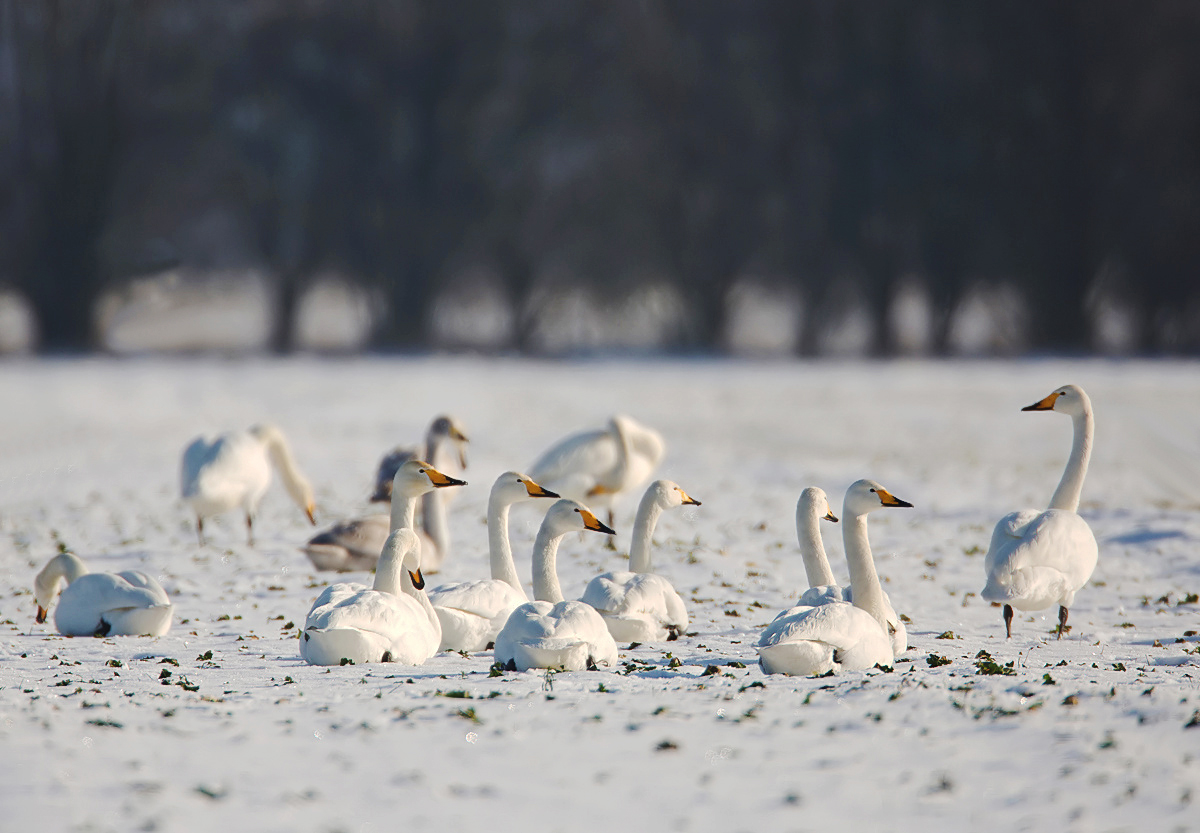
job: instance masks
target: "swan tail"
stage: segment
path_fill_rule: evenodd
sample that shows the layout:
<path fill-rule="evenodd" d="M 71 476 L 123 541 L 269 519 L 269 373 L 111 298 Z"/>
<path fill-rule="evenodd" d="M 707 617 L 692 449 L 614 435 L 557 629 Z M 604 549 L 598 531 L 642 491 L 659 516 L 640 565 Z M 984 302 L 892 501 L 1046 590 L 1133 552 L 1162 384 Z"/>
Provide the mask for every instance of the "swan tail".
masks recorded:
<path fill-rule="evenodd" d="M 838 670 L 839 664 L 835 661 L 833 645 L 813 640 L 796 640 L 758 648 L 760 663 L 765 674 L 782 674 L 794 676 L 814 676 Z"/>
<path fill-rule="evenodd" d="M 388 647 L 378 635 L 351 628 L 307 628 L 300 637 L 300 654 L 309 665 L 334 666 L 352 663 L 357 664 L 386 661 L 383 657 L 389 653 Z"/>
<path fill-rule="evenodd" d="M 587 642 L 579 640 L 555 639 L 547 639 L 512 643 L 505 648 L 497 641 L 496 652 L 496 659 L 506 666 L 512 663 L 518 671 L 524 671 L 533 668 L 543 668 L 564 671 L 577 671 L 587 669 L 592 658 L 591 646 Z M 600 664 L 592 660 L 591 664 Z"/>

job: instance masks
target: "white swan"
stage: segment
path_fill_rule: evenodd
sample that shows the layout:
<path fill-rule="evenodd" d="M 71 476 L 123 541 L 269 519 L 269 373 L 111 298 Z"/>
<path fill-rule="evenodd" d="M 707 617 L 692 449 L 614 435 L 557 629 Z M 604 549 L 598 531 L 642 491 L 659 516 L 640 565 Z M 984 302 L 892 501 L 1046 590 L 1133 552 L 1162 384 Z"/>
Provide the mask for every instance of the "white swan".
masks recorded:
<path fill-rule="evenodd" d="M 436 588 L 428 593 L 442 626 L 441 650 L 480 651 L 490 649 L 512 611 L 528 599 L 516 572 L 509 534 L 509 510 L 512 504 L 536 498 L 559 498 L 557 494 L 547 490 L 522 473 L 509 471 L 497 478 L 490 492 L 487 518 L 491 579 L 450 584 Z"/>
<path fill-rule="evenodd" d="M 665 448 L 661 435 L 627 416 L 614 415 L 604 429 L 579 433 L 566 437 L 542 454 L 529 470 L 535 481 L 569 498 L 608 510 L 610 525 L 612 521 L 612 504 L 620 495 L 638 488 L 652 475 L 665 453 Z"/>
<path fill-rule="evenodd" d="M 383 544 L 391 530 L 389 514 L 374 513 L 342 521 L 312 537 L 302 548 L 317 570 L 344 572 L 374 569 Z M 393 480 L 401 465 L 414 459 L 426 459 L 440 472 L 446 465 L 445 447 L 455 443 L 458 452 L 457 459 L 449 462 L 466 467 L 465 446 L 467 439 L 458 423 L 452 417 L 440 416 L 429 426 L 424 446 L 429 456 L 421 456 L 421 449 L 395 449 L 380 462 L 372 503 L 391 500 Z M 431 574 L 439 571 L 450 551 L 450 534 L 447 516 L 447 493 L 440 489 L 420 496 L 422 527 L 416 531 L 421 540 L 423 572 Z"/>
<path fill-rule="evenodd" d="M 441 634 L 440 624 L 424 590 L 424 581 L 420 568 L 420 541 L 412 529 L 399 528 L 390 535 L 383 548 L 372 589 L 350 584 L 332 584 L 318 597 L 308 615 L 300 641 L 300 654 L 310 665 L 337 665 L 351 663 L 394 662 L 407 665 L 420 665 L 437 652 Z"/>
<path fill-rule="evenodd" d="M 816 606 L 795 607 L 779 615 L 764 631 L 758 644 L 760 662 L 766 674 L 812 675 L 842 670 L 862 670 L 878 665 L 889 666 L 895 661 L 883 605 L 883 594 L 872 558 L 867 532 L 867 514 L 883 507 L 908 507 L 912 505 L 897 498 L 873 480 L 858 480 L 847 490 L 843 506 L 843 536 L 855 602 L 832 602 Z"/>
<path fill-rule="evenodd" d="M 315 523 L 312 487 L 300 472 L 281 432 L 273 425 L 256 425 L 245 431 L 230 432 L 209 440 L 203 437 L 196 438 L 184 451 L 181 472 L 181 490 L 183 499 L 191 506 L 197 518 L 197 528 L 200 544 L 204 545 L 203 519 L 241 507 L 245 513 L 248 541 L 253 546 L 253 519 L 260 501 L 269 486 L 271 466 L 276 468 L 290 496 L 303 510 L 311 523 Z"/>
<path fill-rule="evenodd" d="M 36 621 L 40 624 L 45 622 L 49 608 L 57 595 L 60 583 L 65 581 L 67 585 L 59 598 L 54 617 L 56 627 L 61 634 L 69 636 L 160 635 L 167 633 L 170 627 L 173 605 L 163 589 L 154 578 L 139 571 L 124 571 L 117 573 L 92 573 L 78 557 L 70 553 L 61 553 L 50 560 L 35 578 Z"/>
<path fill-rule="evenodd" d="M 437 488 L 466 484 L 442 473 L 423 461 L 415 460 L 401 465 L 394 478 L 391 520 L 392 531 L 382 547 L 373 589 L 354 583 L 337 583 L 326 588 L 311 607 L 301 639 L 301 654 L 309 664 L 325 665 L 340 664 L 343 658 L 356 662 L 392 661 L 418 665 L 437 651 L 441 636 L 440 622 L 423 590 L 424 582 L 420 567 L 420 541 L 414 529 L 416 503 L 419 496 Z"/>
<path fill-rule="evenodd" d="M 570 671 L 612 666 L 617 660 L 617 647 L 602 618 L 594 608 L 579 601 L 565 601 L 557 578 L 555 561 L 560 539 L 569 532 L 587 529 L 612 534 L 613 530 L 598 520 L 590 510 L 573 500 L 559 500 L 549 510 L 538 531 L 533 554 L 533 576 L 536 601 L 524 603 L 513 611 L 495 641 L 494 658 L 505 668 L 522 671 L 532 668 L 546 668 Z"/>
<path fill-rule="evenodd" d="M 1081 387 L 1067 384 L 1022 411 L 1057 411 L 1071 416 L 1073 421 L 1073 444 L 1065 470 L 1047 510 L 1021 510 L 1005 516 L 995 526 L 984 564 L 988 579 L 981 595 L 985 600 L 1002 604 L 1007 638 L 1011 637 L 1013 610 L 1036 611 L 1058 604 L 1059 608 L 1057 635 L 1061 638 L 1075 594 L 1089 579 L 1097 563 L 1098 549 L 1093 533 L 1077 511 L 1093 444 L 1094 422 L 1090 399 Z"/>
<path fill-rule="evenodd" d="M 689 619 L 685 603 L 667 579 L 651 572 L 651 554 L 652 534 L 659 517 L 665 509 L 686 505 L 701 505 L 676 484 L 667 480 L 658 480 L 651 484 L 641 500 L 635 520 L 630 551 L 629 572 L 609 572 L 591 579 L 580 600 L 598 610 L 603 618 L 613 639 L 620 642 L 648 642 L 673 641 L 686 631 Z"/>
<path fill-rule="evenodd" d="M 813 606 L 833 602 L 853 602 L 853 587 L 837 585 L 828 561 L 819 529 L 819 523 L 822 518 L 837 523 L 839 519 L 831 512 L 825 492 L 818 487 L 809 487 L 802 492 L 797 504 L 796 515 L 797 536 L 810 587 L 801 594 L 796 606 Z M 906 627 L 893 608 L 886 591 L 881 591 L 884 614 L 894 654 L 903 653 L 908 648 Z"/>

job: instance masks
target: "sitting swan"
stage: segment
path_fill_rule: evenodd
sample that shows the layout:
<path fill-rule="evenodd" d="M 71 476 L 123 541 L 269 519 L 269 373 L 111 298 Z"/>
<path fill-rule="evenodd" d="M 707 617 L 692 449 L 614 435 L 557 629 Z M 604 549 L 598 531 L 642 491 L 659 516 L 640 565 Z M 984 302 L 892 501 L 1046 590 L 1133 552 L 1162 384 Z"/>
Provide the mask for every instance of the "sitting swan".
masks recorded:
<path fill-rule="evenodd" d="M 565 601 L 557 578 L 555 561 L 560 539 L 569 532 L 587 529 L 614 535 L 613 530 L 598 520 L 592 512 L 574 500 L 559 500 L 549 510 L 538 531 L 533 552 L 533 576 L 536 601 L 524 603 L 514 610 L 495 640 L 494 657 L 506 669 L 523 671 L 532 668 L 545 668 L 570 671 L 612 666 L 617 660 L 617 647 L 603 620 L 594 608 L 579 601 Z"/>
<path fill-rule="evenodd" d="M 556 493 L 546 490 L 522 473 L 509 471 L 497 478 L 490 493 L 488 505 L 488 531 L 491 579 L 443 585 L 429 592 L 430 598 L 441 623 L 442 635 L 440 649 L 445 650 L 480 651 L 492 648 L 498 634 L 513 610 L 528 600 L 516 572 L 509 534 L 509 510 L 512 504 L 536 498 L 559 498 Z"/>
<path fill-rule="evenodd" d="M 1088 581 L 1097 563 L 1098 547 L 1090 526 L 1076 513 L 1089 462 L 1093 440 L 1094 422 L 1090 399 L 1081 387 L 1068 384 L 1023 411 L 1057 411 L 1071 416 L 1073 421 L 1073 445 L 1065 470 L 1046 511 L 1022 510 L 1005 515 L 995 526 L 984 564 L 988 579 L 981 595 L 985 600 L 1003 604 L 1006 638 L 1010 638 L 1014 608 L 1027 611 L 1041 610 L 1057 604 L 1059 608 L 1057 634 L 1061 638 L 1075 593 Z"/>
<path fill-rule="evenodd" d="M 165 592 L 154 578 L 139 571 L 124 571 L 117 573 L 92 573 L 78 557 L 70 553 L 61 553 L 50 560 L 35 578 L 36 621 L 40 624 L 45 622 L 49 608 L 58 592 L 60 582 L 65 581 L 67 585 L 60 596 L 54 618 L 56 627 L 61 634 L 68 636 L 111 636 L 115 635 L 156 636 L 165 634 L 170 629 L 173 606 Z"/>
<path fill-rule="evenodd" d="M 394 661 L 409 664 L 420 664 L 437 651 L 441 636 L 440 623 L 423 589 L 424 581 L 420 567 L 420 543 L 413 527 L 418 496 L 437 488 L 464 485 L 463 481 L 448 477 L 423 461 L 413 460 L 402 465 L 394 477 L 391 522 L 393 531 L 383 545 L 372 590 L 358 584 L 340 583 L 327 587 L 314 603 L 308 615 L 300 646 L 301 654 L 309 664 L 327 665 L 340 664 L 343 658 L 356 662 Z"/>
<path fill-rule="evenodd" d="M 686 505 L 700 505 L 700 501 L 693 499 L 676 484 L 667 480 L 658 480 L 651 484 L 641 500 L 635 520 L 629 558 L 630 571 L 605 573 L 592 579 L 580 600 L 598 610 L 603 618 L 613 639 L 620 642 L 654 642 L 676 640 L 686 630 L 689 620 L 685 603 L 666 578 L 651 572 L 651 552 L 652 534 L 659 517 L 665 509 Z"/>
<path fill-rule="evenodd" d="M 802 492 L 797 504 L 796 515 L 797 536 L 810 587 L 801 594 L 796 606 L 813 606 L 836 601 L 853 602 L 853 592 L 850 586 L 842 587 L 836 584 L 823 544 L 818 523 L 822 519 L 838 522 L 838 518 L 831 512 L 825 492 L 818 487 L 809 487 Z M 884 614 L 894 654 L 902 653 L 908 649 L 906 626 L 894 610 L 886 591 L 881 591 Z"/>
<path fill-rule="evenodd" d="M 240 507 L 245 513 L 248 541 L 253 546 L 253 518 L 270 482 L 272 464 L 276 468 L 290 496 L 302 508 L 310 522 L 315 524 L 313 490 L 298 468 L 282 433 L 272 425 L 256 425 L 247 430 L 225 433 L 210 441 L 203 437 L 196 438 L 184 451 L 181 470 L 181 494 L 196 515 L 198 537 L 202 547 L 205 543 L 203 520 Z"/>
<path fill-rule="evenodd" d="M 395 662 L 407 665 L 420 665 L 437 652 L 441 634 L 440 622 L 423 590 L 424 581 L 420 568 L 420 542 L 413 530 L 400 527 L 390 535 L 383 548 L 372 589 L 345 583 L 331 585 L 318 597 L 308 615 L 300 643 L 300 655 L 311 665 L 339 665 L 348 663 Z"/>
<path fill-rule="evenodd" d="M 757 645 L 763 672 L 796 675 L 816 675 L 831 671 L 868 669 L 878 665 L 889 666 L 895 661 L 883 605 L 883 595 L 872 557 L 867 534 L 867 514 L 883 507 L 911 507 L 910 503 L 896 498 L 873 480 L 858 480 L 847 490 L 843 506 L 843 535 L 854 598 L 853 603 L 835 601 L 817 606 L 799 606 L 783 612 L 765 629 Z"/>

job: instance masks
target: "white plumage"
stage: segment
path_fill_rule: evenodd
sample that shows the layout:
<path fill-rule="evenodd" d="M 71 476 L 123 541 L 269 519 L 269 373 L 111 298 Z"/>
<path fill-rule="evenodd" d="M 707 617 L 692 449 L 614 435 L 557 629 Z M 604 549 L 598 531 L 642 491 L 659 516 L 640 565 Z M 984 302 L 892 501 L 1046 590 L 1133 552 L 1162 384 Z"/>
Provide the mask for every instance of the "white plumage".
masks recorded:
<path fill-rule="evenodd" d="M 165 591 L 154 578 L 139 571 L 124 571 L 117 573 L 91 573 L 79 557 L 69 553 L 61 553 L 49 561 L 35 579 L 35 597 L 38 608 L 37 622 L 44 622 L 62 581 L 68 584 L 59 597 L 54 616 L 56 629 L 66 636 L 163 635 L 170 629 L 173 606 Z"/>

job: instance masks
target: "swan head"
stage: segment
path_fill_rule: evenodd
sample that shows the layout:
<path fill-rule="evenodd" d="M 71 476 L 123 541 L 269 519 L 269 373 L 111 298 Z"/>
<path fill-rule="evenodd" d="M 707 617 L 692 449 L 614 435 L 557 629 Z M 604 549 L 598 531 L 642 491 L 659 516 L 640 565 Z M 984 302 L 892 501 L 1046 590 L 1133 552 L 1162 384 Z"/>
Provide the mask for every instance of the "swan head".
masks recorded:
<path fill-rule="evenodd" d="M 63 579 L 69 584 L 82 575 L 87 573 L 88 569 L 78 557 L 69 552 L 60 552 L 47 563 L 34 579 L 34 593 L 37 610 L 35 619 L 38 624 L 44 624 L 48 615 L 48 611 L 58 594 L 60 585 Z"/>
<path fill-rule="evenodd" d="M 460 423 L 450 416 L 446 415 L 440 415 L 431 424 L 428 431 L 429 448 L 428 453 L 433 456 L 432 448 L 447 440 L 453 443 L 458 454 L 460 466 L 464 469 L 467 467 L 466 446 L 469 441 Z"/>
<path fill-rule="evenodd" d="M 897 498 L 876 481 L 866 479 L 862 479 L 851 485 L 846 493 L 843 506 L 843 515 L 849 517 L 862 516 L 885 507 L 912 507 L 911 503 Z"/>
<path fill-rule="evenodd" d="M 669 480 L 661 479 L 652 483 L 648 488 L 647 493 L 653 495 L 656 503 L 665 508 L 673 508 L 685 505 L 701 505 L 700 501 L 690 496 L 677 484 Z"/>
<path fill-rule="evenodd" d="M 542 523 L 542 529 L 550 532 L 555 535 L 559 535 L 574 531 L 588 530 L 610 534 L 616 534 L 614 530 L 599 520 L 592 511 L 578 502 L 568 499 L 561 499 L 552 505 Z"/>
<path fill-rule="evenodd" d="M 466 485 L 465 481 L 444 474 L 425 461 L 419 460 L 410 460 L 399 467 L 393 480 L 393 497 L 414 498 L 438 488 Z"/>
<path fill-rule="evenodd" d="M 827 520 L 836 523 L 840 520 L 832 511 L 826 493 L 820 487 L 807 487 L 802 491 L 797 504 L 796 514 L 798 523 L 803 519 Z"/>
<path fill-rule="evenodd" d="M 497 500 L 504 504 L 511 504 L 535 498 L 557 498 L 562 497 L 555 492 L 546 489 L 523 473 L 514 471 L 508 471 L 498 477 L 491 490 L 492 499 Z"/>
<path fill-rule="evenodd" d="M 1074 417 L 1083 415 L 1091 410 L 1090 399 L 1081 387 L 1072 384 L 1060 387 L 1046 397 L 1031 405 L 1022 408 L 1023 411 L 1044 411 L 1053 410 Z"/>

